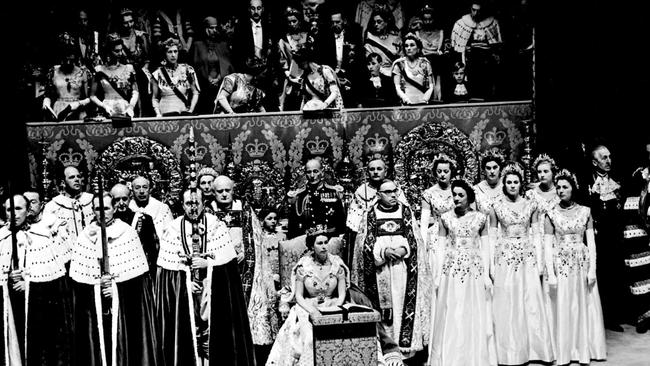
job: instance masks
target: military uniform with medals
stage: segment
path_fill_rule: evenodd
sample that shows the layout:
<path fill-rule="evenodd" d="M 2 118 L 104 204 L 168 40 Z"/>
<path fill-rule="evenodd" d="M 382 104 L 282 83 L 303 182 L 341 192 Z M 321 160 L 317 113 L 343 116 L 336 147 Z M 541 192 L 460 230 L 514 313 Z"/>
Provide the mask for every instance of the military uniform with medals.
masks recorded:
<path fill-rule="evenodd" d="M 316 227 L 318 225 L 323 225 L 332 230 L 335 235 L 341 234 L 345 231 L 346 217 L 344 208 L 341 197 L 343 187 L 330 185 L 326 183 L 321 183 L 315 187 L 308 185 L 299 189 L 288 193 L 290 206 L 289 219 L 288 237 L 293 238 L 305 234 L 308 229 Z"/>

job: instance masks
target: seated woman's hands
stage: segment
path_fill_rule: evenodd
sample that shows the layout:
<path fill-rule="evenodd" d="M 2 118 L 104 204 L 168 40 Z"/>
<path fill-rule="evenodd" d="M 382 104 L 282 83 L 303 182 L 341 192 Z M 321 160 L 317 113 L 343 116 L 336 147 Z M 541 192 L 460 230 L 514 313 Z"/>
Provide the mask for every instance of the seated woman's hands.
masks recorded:
<path fill-rule="evenodd" d="M 316 308 L 313 308 L 308 311 L 310 316 L 310 318 L 314 319 L 315 318 L 321 315 L 320 311 Z"/>

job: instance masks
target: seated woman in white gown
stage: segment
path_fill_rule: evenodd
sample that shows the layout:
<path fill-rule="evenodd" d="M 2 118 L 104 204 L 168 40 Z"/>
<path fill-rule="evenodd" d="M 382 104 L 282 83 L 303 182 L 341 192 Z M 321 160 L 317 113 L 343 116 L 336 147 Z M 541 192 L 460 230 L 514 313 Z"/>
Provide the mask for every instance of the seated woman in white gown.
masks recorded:
<path fill-rule="evenodd" d="M 306 243 L 308 250 L 304 256 L 298 261 L 292 272 L 292 295 L 296 303 L 291 309 L 275 340 L 266 364 L 268 366 L 298 366 L 310 366 L 314 365 L 313 350 L 312 325 L 309 319 L 310 315 L 315 316 L 320 314 L 319 308 L 343 305 L 349 283 L 349 271 L 341 258 L 328 252 L 329 237 L 325 231 L 314 231 L 308 234 Z"/>

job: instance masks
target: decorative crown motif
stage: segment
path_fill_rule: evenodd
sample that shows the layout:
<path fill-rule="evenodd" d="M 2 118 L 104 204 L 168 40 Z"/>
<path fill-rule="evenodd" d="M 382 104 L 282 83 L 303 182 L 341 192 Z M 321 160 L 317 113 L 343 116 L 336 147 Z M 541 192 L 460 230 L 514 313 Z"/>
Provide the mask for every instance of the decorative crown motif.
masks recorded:
<path fill-rule="evenodd" d="M 450 162 L 455 168 L 459 168 L 458 167 L 457 161 L 450 156 L 443 152 L 438 152 L 440 153 L 435 154 L 432 161 L 435 163 L 437 161 L 445 161 Z"/>
<path fill-rule="evenodd" d="M 325 140 L 320 140 L 320 136 L 317 136 L 312 140 L 307 141 L 306 146 L 309 151 L 314 155 L 320 155 L 324 154 L 329 146 L 329 142 Z"/>
<path fill-rule="evenodd" d="M 79 152 L 74 152 L 72 148 L 68 148 L 68 152 L 64 153 L 61 153 L 58 158 L 61 163 L 62 163 L 64 167 L 68 167 L 72 166 L 74 167 L 78 167 L 83 158 L 83 155 Z"/>
<path fill-rule="evenodd" d="M 370 137 L 365 140 L 365 142 L 371 152 L 378 153 L 384 151 L 386 147 L 388 144 L 388 139 L 385 137 L 380 137 L 378 133 L 375 133 L 375 137 Z"/>
<path fill-rule="evenodd" d="M 262 158 L 265 154 L 269 147 L 268 144 L 261 142 L 257 141 L 259 140 L 255 138 L 254 143 L 250 143 L 245 146 L 245 149 L 248 154 L 251 158 Z"/>
<path fill-rule="evenodd" d="M 194 156 L 196 161 L 201 161 L 207 153 L 208 151 L 206 147 L 204 146 L 196 146 L 196 148 L 193 147 L 193 146 L 189 146 L 183 149 L 184 153 L 190 158 L 193 154 Z M 194 150 L 192 153 L 192 149 Z"/>
<path fill-rule="evenodd" d="M 535 170 L 538 166 L 538 165 L 544 162 L 549 163 L 551 166 L 554 170 L 557 166 L 555 160 L 547 154 L 546 153 L 542 153 L 537 156 L 532 165 L 532 166 Z"/>
<path fill-rule="evenodd" d="M 512 162 L 505 166 L 501 172 L 501 176 L 502 178 L 511 173 L 517 173 L 522 179 L 525 177 L 523 168 L 520 164 L 516 162 Z"/>
<path fill-rule="evenodd" d="M 574 183 L 575 187 L 579 189 L 579 186 L 578 181 L 574 173 L 566 169 L 561 169 L 555 177 L 556 184 L 559 180 L 564 179 L 568 180 Z"/>
<path fill-rule="evenodd" d="M 504 131 L 497 131 L 496 127 L 493 127 L 492 130 L 484 133 L 484 138 L 488 145 L 492 146 L 501 145 L 507 136 L 507 133 Z"/>

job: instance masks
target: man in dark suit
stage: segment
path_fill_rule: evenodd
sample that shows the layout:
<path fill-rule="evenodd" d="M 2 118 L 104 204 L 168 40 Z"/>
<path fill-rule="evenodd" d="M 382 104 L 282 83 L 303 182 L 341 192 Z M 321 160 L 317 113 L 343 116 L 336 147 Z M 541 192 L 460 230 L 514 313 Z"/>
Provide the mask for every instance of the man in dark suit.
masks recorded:
<path fill-rule="evenodd" d="M 596 271 L 600 292 L 605 328 L 612 330 L 622 332 L 623 310 L 619 304 L 625 303 L 622 299 L 626 298 L 624 274 L 624 265 L 622 209 L 623 199 L 621 193 L 621 186 L 619 182 L 610 176 L 612 165 L 611 155 L 608 148 L 602 144 L 592 149 L 592 160 L 593 172 L 589 180 L 589 204 L 593 218 L 596 237 L 597 262 Z"/>
<path fill-rule="evenodd" d="M 235 31 L 234 40 L 232 45 L 237 69 L 241 69 L 246 59 L 251 57 L 264 58 L 268 58 L 271 52 L 273 40 L 269 19 L 265 16 L 265 12 L 262 0 L 250 0 L 248 10 L 248 16 L 240 21 Z"/>
<path fill-rule="evenodd" d="M 357 99 L 358 107 L 370 108 L 381 107 L 385 107 L 398 105 L 398 99 L 393 80 L 389 77 L 384 75 L 380 72 L 380 68 L 382 61 L 382 56 L 373 52 L 368 55 L 365 63 L 367 71 L 360 72 L 356 87 L 354 92 L 358 95 Z"/>
<path fill-rule="evenodd" d="M 341 84 L 342 97 L 346 107 L 356 107 L 358 103 L 353 93 L 357 79 L 355 76 L 363 72 L 361 59 L 362 60 L 363 51 L 361 41 L 361 29 L 356 23 L 348 21 L 342 10 L 334 8 L 328 13 L 329 27 L 319 39 L 321 46 L 321 63 L 325 64 L 333 68 L 336 72 Z"/>
<path fill-rule="evenodd" d="M 263 102 L 266 111 L 274 111 L 278 109 L 279 101 L 270 99 L 280 92 L 273 92 L 278 86 L 274 84 L 274 75 L 272 67 L 274 56 L 273 48 L 274 40 L 274 34 L 269 19 L 266 15 L 262 0 L 250 0 L 248 10 L 248 16 L 240 21 L 235 31 L 232 45 L 235 65 L 236 70 L 244 70 L 245 66 L 246 60 L 255 57 L 263 60 L 267 67 L 257 78 L 257 86 L 265 92 L 268 100 Z"/>

